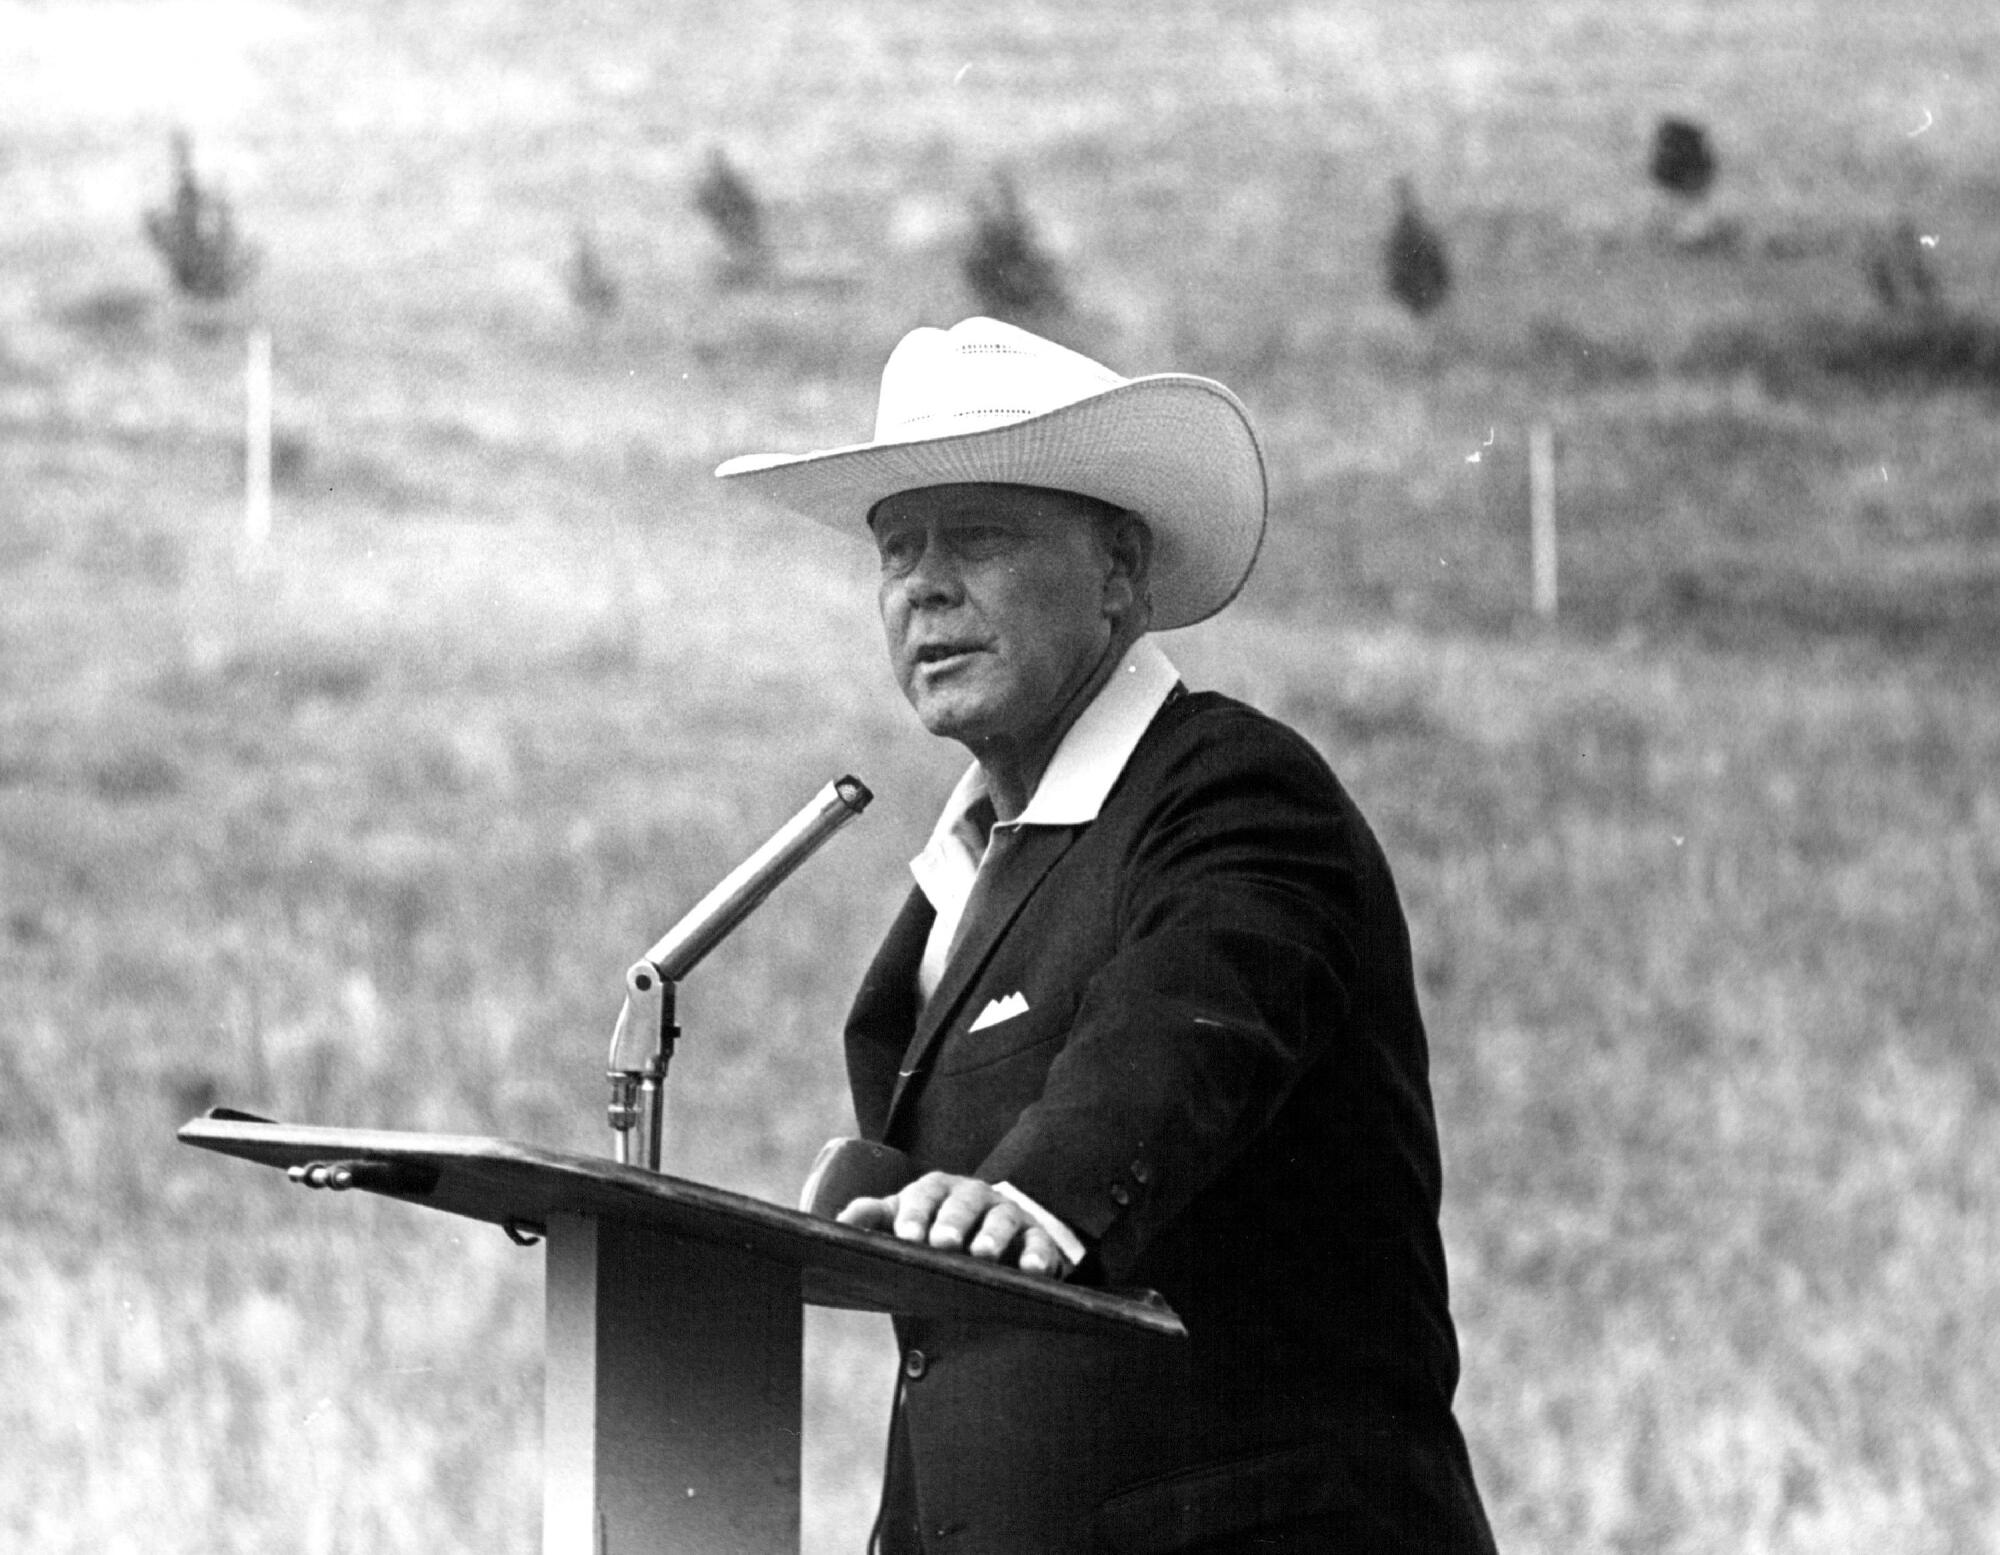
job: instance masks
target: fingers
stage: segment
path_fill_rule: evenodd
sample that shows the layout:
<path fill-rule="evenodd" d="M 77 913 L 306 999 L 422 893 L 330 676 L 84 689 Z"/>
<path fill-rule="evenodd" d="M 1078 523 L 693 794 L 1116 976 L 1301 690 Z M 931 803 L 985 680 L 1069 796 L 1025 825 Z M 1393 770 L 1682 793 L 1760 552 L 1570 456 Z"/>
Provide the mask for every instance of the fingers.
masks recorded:
<path fill-rule="evenodd" d="M 1068 1273 L 1068 1260 L 1046 1231 L 1031 1225 L 1024 1234 L 1018 1265 L 1023 1272 L 1059 1278 Z"/>
<path fill-rule="evenodd" d="M 943 1247 L 957 1246 L 955 1241 L 940 1239 L 936 1232 L 938 1218 L 956 1190 L 975 1181 L 939 1172 L 930 1172 L 907 1185 L 896 1195 L 897 1205 L 894 1230 L 898 1239 Z"/>
<path fill-rule="evenodd" d="M 1021 1228 L 1022 1218 L 1017 1210 L 984 1182 L 973 1178 L 953 1179 L 948 1191 L 938 1204 L 929 1226 L 928 1242 L 932 1247 L 949 1250 L 964 1249 L 979 1257 L 998 1261 Z"/>
<path fill-rule="evenodd" d="M 892 1231 L 899 1239 L 943 1250 L 962 1250 L 981 1260 L 1016 1264 L 1026 1272 L 1060 1277 L 1068 1263 L 1048 1233 L 1040 1228 L 1026 1212 L 979 1179 L 933 1171 L 888 1197 L 855 1199 L 837 1215 L 838 1222 L 863 1229 Z"/>
<path fill-rule="evenodd" d="M 1015 1203 L 996 1195 L 972 1232 L 966 1249 L 972 1256 L 1002 1263 L 1013 1262 L 1024 1272 L 1060 1278 L 1068 1270 L 1068 1262 L 1051 1236 Z M 932 1245 L 940 1245 L 933 1230 Z"/>
<path fill-rule="evenodd" d="M 893 1228 L 896 1214 L 896 1200 L 894 1195 L 887 1198 L 862 1197 L 853 1200 L 839 1212 L 836 1218 L 839 1223 L 868 1230 L 889 1230 Z"/>
<path fill-rule="evenodd" d="M 949 1196 L 954 1183 L 970 1180 L 953 1178 L 941 1173 L 930 1173 L 893 1194 L 881 1197 L 863 1197 L 852 1200 L 835 1217 L 839 1223 L 868 1230 L 891 1231 L 901 1240 L 927 1243 L 939 1208 Z"/>

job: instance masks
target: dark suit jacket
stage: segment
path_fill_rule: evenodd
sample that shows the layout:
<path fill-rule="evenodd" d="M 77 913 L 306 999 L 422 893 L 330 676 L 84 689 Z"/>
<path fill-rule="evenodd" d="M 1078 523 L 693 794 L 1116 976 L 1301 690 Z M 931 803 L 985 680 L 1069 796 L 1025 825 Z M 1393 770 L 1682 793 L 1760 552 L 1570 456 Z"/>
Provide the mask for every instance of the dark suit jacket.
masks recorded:
<path fill-rule="evenodd" d="M 882 1548 L 1043 1555 L 1100 1549 L 1172 1550 L 1309 1515 L 1339 1530 L 1337 1548 L 1486 1551 L 1492 1547 L 1450 1404 L 1459 1369 L 1438 1226 L 1440 1164 L 1405 922 L 1387 864 L 1366 822 L 1319 755 L 1296 733 L 1228 697 L 1180 695 L 1158 713 L 1094 823 L 1078 829 L 1027 829 L 919 1020 L 914 976 L 933 913 L 914 891 L 868 972 L 845 1029 L 851 1082 L 862 1132 L 905 1150 L 923 1166 L 1012 1183 L 1069 1224 L 1092 1250 L 1081 1277 L 1158 1289 L 1186 1321 L 1189 1343 L 1111 1342 L 945 1323 L 899 1322 L 907 1382 L 893 1433 Z M 990 1000 L 1020 992 L 1028 1012 L 975 1032 L 968 1029 Z"/>

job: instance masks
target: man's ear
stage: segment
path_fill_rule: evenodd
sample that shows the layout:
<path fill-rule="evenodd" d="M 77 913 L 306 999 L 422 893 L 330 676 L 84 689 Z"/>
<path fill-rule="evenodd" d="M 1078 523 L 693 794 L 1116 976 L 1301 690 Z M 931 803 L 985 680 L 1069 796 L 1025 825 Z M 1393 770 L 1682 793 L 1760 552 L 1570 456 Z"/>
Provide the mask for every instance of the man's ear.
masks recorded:
<path fill-rule="evenodd" d="M 1120 619 L 1128 618 L 1136 608 L 1150 610 L 1149 575 L 1152 552 L 1152 534 L 1149 526 L 1135 514 L 1123 513 L 1105 527 L 1104 544 L 1106 562 L 1104 605 L 1107 616 Z"/>

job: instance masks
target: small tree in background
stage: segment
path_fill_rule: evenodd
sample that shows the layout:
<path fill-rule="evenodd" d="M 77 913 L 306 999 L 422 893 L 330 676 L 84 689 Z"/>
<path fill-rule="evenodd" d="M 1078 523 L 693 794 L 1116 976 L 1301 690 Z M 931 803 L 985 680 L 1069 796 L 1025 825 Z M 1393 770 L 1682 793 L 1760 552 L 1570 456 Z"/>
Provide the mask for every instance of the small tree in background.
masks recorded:
<path fill-rule="evenodd" d="M 1432 312 L 1447 299 L 1453 278 L 1443 234 L 1426 218 L 1417 201 L 1412 180 L 1406 174 L 1395 179 L 1396 214 L 1384 244 L 1383 258 L 1386 285 L 1393 296 L 1412 314 L 1421 317 Z"/>
<path fill-rule="evenodd" d="M 1695 119 L 1667 114 L 1656 123 L 1647 169 L 1652 182 L 1667 196 L 1665 234 L 1674 246 L 1688 253 L 1729 254 L 1737 252 L 1743 235 L 1740 218 L 1718 207 L 1710 197 L 1721 173 L 1719 157 L 1707 128 Z"/>
<path fill-rule="evenodd" d="M 256 271 L 259 255 L 238 235 L 229 203 L 222 193 L 202 186 L 194 168 L 190 137 L 183 131 L 175 131 L 171 142 L 175 168 L 170 201 L 165 207 L 146 211 L 143 230 L 167 267 L 175 289 L 183 295 L 199 301 L 220 301 L 235 295 Z"/>
<path fill-rule="evenodd" d="M 1883 307 L 1892 313 L 1908 316 L 1936 317 L 1945 311 L 1943 290 L 1928 252 L 1935 241 L 1922 238 L 1911 221 L 1903 218 L 1892 227 L 1871 231 L 1864 240 L 1863 267 L 1872 291 Z"/>
<path fill-rule="evenodd" d="M 1671 195 L 1683 200 L 1698 201 L 1710 191 L 1718 172 L 1718 161 L 1706 129 L 1699 123 L 1685 117 L 1670 115 L 1661 118 L 1656 125 L 1648 167 L 1652 180 Z"/>
<path fill-rule="evenodd" d="M 720 146 L 711 150 L 706 169 L 694 193 L 694 206 L 712 227 L 724 246 L 722 277 L 727 284 L 740 285 L 755 282 L 767 272 L 770 258 L 761 203 L 744 175 L 735 167 Z"/>
<path fill-rule="evenodd" d="M 1044 319 L 1065 312 L 1068 301 L 1059 266 L 1046 249 L 1025 208 L 1013 179 L 1001 171 L 975 199 L 973 224 L 962 261 L 962 272 L 982 311 L 996 317 L 1018 321 Z"/>
<path fill-rule="evenodd" d="M 622 288 L 619 280 L 603 258 L 590 231 L 580 225 L 575 233 L 571 259 L 565 276 L 566 288 L 572 303 L 594 325 L 602 324 L 615 315 L 620 305 Z"/>

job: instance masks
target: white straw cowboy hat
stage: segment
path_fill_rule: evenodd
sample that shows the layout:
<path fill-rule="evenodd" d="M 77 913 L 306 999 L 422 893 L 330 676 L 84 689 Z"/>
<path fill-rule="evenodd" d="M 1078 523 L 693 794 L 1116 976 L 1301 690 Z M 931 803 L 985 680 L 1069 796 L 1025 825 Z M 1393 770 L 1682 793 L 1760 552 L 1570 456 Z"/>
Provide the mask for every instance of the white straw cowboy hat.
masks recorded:
<path fill-rule="evenodd" d="M 1186 626 L 1216 613 L 1237 594 L 1254 564 L 1264 532 L 1268 498 L 1263 456 L 1243 404 L 1220 382 L 1181 373 L 1126 379 L 1086 357 L 1004 322 L 972 317 L 946 330 L 919 327 L 900 340 L 883 369 L 873 441 L 803 454 L 749 455 L 728 460 L 714 472 L 770 501 L 836 528 L 862 535 L 874 504 L 900 491 L 942 484 L 997 483 L 1075 491 L 1139 514 L 1153 530 L 1153 629 Z"/>

